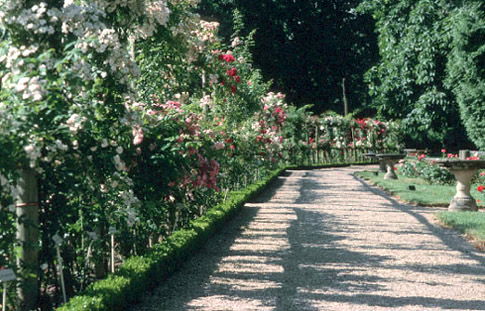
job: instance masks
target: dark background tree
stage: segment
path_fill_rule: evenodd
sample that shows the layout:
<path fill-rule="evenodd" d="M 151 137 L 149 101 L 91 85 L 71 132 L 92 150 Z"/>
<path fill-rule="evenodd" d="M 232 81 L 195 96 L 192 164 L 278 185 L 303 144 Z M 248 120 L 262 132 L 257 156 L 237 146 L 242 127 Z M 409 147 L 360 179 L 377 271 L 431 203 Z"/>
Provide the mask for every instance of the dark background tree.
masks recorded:
<path fill-rule="evenodd" d="M 328 1 L 264 0 L 260 1 L 240 0 L 201 0 L 200 11 L 203 18 L 221 21 L 221 34 L 230 41 L 233 30 L 232 13 L 236 8 L 241 13 L 244 24 L 242 35 L 246 34 L 255 28 L 254 62 L 262 71 L 265 78 L 273 80 L 275 89 L 285 92 L 291 102 L 298 106 L 312 103 L 314 112 L 319 113 L 329 110 L 343 113 L 342 79 L 345 79 L 350 111 L 358 116 L 375 114 L 384 119 L 401 121 L 401 125 L 406 134 L 407 147 L 456 150 L 466 148 L 485 148 L 483 134 L 485 119 L 485 93 L 483 72 L 484 60 L 484 5 L 482 0 L 338 0 Z"/>
<path fill-rule="evenodd" d="M 202 0 L 200 4 L 200 12 L 203 18 L 221 21 L 221 34 L 228 40 L 232 33 L 232 11 L 237 8 L 241 12 L 244 24 L 243 35 L 255 29 L 254 63 L 261 69 L 265 78 L 273 80 L 275 89 L 285 92 L 289 100 L 298 106 L 312 103 L 314 112 L 319 113 L 329 110 L 333 110 L 340 113 L 344 113 L 343 102 L 342 81 L 345 77 L 349 111 L 362 112 L 366 107 L 365 103 L 368 99 L 367 88 L 363 80 L 363 74 L 377 61 L 378 53 L 373 21 L 370 15 L 356 13 L 354 9 L 360 1 L 354 0 L 278 1 L 264 0 L 260 1 L 246 0 Z"/>
<path fill-rule="evenodd" d="M 398 119 L 402 121 L 402 125 L 407 134 L 407 146 L 438 149 L 442 147 L 454 150 L 471 146 L 459 117 L 459 108 L 452 91 L 444 82 L 447 75 L 446 66 L 451 48 L 451 42 L 449 17 L 455 9 L 455 1 L 445 0 L 398 0 L 388 1 L 364 0 L 358 9 L 373 15 L 376 22 L 376 30 L 379 34 L 378 42 L 381 59 L 366 75 L 373 100 L 372 104 L 381 116 L 387 119 Z"/>

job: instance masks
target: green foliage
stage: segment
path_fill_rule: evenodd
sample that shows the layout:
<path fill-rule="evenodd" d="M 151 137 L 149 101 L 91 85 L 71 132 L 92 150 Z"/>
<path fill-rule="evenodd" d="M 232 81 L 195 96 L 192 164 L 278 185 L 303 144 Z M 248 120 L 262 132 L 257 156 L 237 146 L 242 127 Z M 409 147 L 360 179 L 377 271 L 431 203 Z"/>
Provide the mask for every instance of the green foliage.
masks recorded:
<path fill-rule="evenodd" d="M 358 10 L 372 14 L 376 22 L 376 30 L 379 35 L 378 42 L 381 59 L 378 64 L 369 70 L 366 75 L 373 101 L 373 105 L 384 118 L 401 119 L 404 132 L 408 133 L 406 144 L 414 147 L 439 148 L 443 146 L 456 150 L 468 144 L 464 129 L 459 120 L 458 107 L 450 87 L 444 84 L 446 76 L 446 67 L 451 41 L 449 25 L 449 17 L 455 7 L 454 1 L 419 0 L 387 1 L 364 0 Z"/>
<path fill-rule="evenodd" d="M 334 5 L 329 5 L 327 1 L 272 1 L 226 0 L 222 1 L 202 0 L 199 8 L 203 17 L 220 20 L 222 35 L 228 40 L 233 32 L 232 13 L 234 9 L 239 10 L 245 25 L 241 32 L 246 34 L 255 29 L 255 45 L 252 50 L 256 67 L 261 68 L 264 78 L 273 80 L 275 88 L 286 92 L 289 100 L 299 106 L 314 104 L 312 110 L 318 114 L 330 109 L 343 112 L 342 91 L 342 79 L 346 78 L 346 88 L 351 110 L 359 109 L 367 97 L 366 85 L 362 82 L 362 75 L 377 58 L 376 40 L 373 31 L 373 22 L 369 15 L 357 14 L 354 9 L 360 1 L 354 0 L 340 1 Z"/>
<path fill-rule="evenodd" d="M 447 82 L 449 86 L 453 91 L 459 104 L 461 116 L 470 138 L 478 148 L 485 149 L 485 69 L 485 4 L 481 1 L 468 1 L 465 5 L 457 10 L 452 19 L 452 25 L 453 47 L 448 64 L 449 77 Z"/>
<path fill-rule="evenodd" d="M 205 215 L 191 222 L 188 228 L 177 231 L 155 247 L 149 252 L 143 256 L 134 256 L 126 260 L 122 267 L 114 274 L 103 280 L 91 284 L 84 292 L 73 298 L 65 305 L 56 310 L 63 311 L 96 311 L 121 310 L 138 300 L 140 296 L 155 284 L 162 281 L 182 265 L 186 258 L 195 252 L 200 246 L 205 241 L 229 219 L 248 200 L 261 191 L 285 169 L 281 168 L 272 172 L 264 179 L 240 191 L 231 192 L 226 201 L 208 210 Z"/>
<path fill-rule="evenodd" d="M 400 172 L 405 176 L 411 178 L 421 178 L 427 181 L 431 184 L 441 184 L 439 185 L 455 184 L 455 180 L 454 175 L 447 170 L 437 165 L 421 159 L 419 160 L 415 157 L 407 157 L 398 167 L 399 172 Z"/>

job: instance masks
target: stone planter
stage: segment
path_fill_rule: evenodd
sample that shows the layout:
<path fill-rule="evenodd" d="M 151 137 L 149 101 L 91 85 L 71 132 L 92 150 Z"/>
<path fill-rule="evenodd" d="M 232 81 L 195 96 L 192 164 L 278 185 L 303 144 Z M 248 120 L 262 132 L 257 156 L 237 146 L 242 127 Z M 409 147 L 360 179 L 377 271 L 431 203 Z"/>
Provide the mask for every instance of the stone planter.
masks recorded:
<path fill-rule="evenodd" d="M 485 168 L 485 160 L 474 160 L 452 159 L 433 159 L 434 163 L 449 170 L 455 177 L 457 181 L 456 189 L 456 193 L 451 201 L 448 209 L 451 211 L 476 211 L 477 207 L 475 199 L 470 195 L 470 181 L 473 175 L 480 169 Z"/>
<path fill-rule="evenodd" d="M 384 179 L 398 179 L 398 178 L 394 170 L 394 166 L 397 162 L 405 157 L 405 154 L 376 154 L 376 156 L 379 160 L 381 162 L 385 164 L 386 168 L 386 173 L 384 177 Z"/>

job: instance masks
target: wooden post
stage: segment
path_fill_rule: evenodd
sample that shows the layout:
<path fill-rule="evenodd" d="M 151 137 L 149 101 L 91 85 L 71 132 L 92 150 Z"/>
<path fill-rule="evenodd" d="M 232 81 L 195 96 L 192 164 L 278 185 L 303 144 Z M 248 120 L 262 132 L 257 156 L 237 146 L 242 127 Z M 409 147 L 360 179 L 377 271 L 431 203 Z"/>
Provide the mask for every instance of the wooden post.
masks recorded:
<path fill-rule="evenodd" d="M 2 311 L 6 311 L 7 309 L 6 305 L 7 303 L 7 282 L 15 281 L 17 278 L 15 274 L 11 268 L 9 269 L 4 269 L 3 266 L 0 270 L 0 281 L 3 285 L 2 304 Z"/>
<path fill-rule="evenodd" d="M 316 152 L 316 162 L 318 163 L 320 162 L 319 155 L 319 151 L 318 144 L 319 136 L 318 119 L 316 119 L 317 124 L 315 126 L 315 136 Z"/>
<path fill-rule="evenodd" d="M 20 308 L 20 310 L 25 311 L 31 310 L 36 308 L 38 301 L 38 294 L 39 290 L 38 279 L 39 262 L 38 258 L 39 248 L 39 211 L 38 186 L 36 172 L 29 168 L 20 170 L 20 177 L 18 181 L 19 194 L 16 200 L 17 226 L 17 241 L 20 247 L 20 253 L 17 259 L 21 280 L 19 283 L 17 291 Z"/>
<path fill-rule="evenodd" d="M 7 285 L 6 282 L 3 282 L 3 286 L 2 303 L 2 311 L 6 311 L 7 310 L 6 307 L 7 289 Z"/>
<path fill-rule="evenodd" d="M 60 250 L 60 246 L 58 245 L 56 245 L 56 252 L 58 259 L 58 269 L 60 276 L 61 287 L 62 291 L 63 299 L 64 303 L 67 303 L 66 293 L 64 277 L 63 272 L 63 264 L 61 255 Z"/>
<path fill-rule="evenodd" d="M 96 234 L 98 238 L 102 240 L 101 247 L 102 251 L 101 256 L 97 257 L 95 261 L 95 275 L 97 279 L 102 279 L 106 277 L 107 273 L 107 260 L 105 255 L 105 251 L 104 247 L 105 247 L 104 239 L 105 235 L 105 230 L 104 225 L 100 220 L 96 228 Z"/>
<path fill-rule="evenodd" d="M 57 257 L 58 261 L 58 272 L 60 276 L 61 287 L 63 296 L 63 300 L 65 304 L 67 301 L 66 294 L 64 277 L 63 272 L 63 262 L 60 251 L 60 247 L 63 243 L 63 239 L 57 234 L 55 234 L 52 238 L 55 244 Z"/>
<path fill-rule="evenodd" d="M 345 78 L 343 78 L 342 81 L 342 90 L 343 94 L 344 110 L 344 115 L 346 116 L 348 113 L 348 100 L 346 95 Z"/>
<path fill-rule="evenodd" d="M 115 234 L 119 233 L 118 232 L 117 230 L 114 226 L 110 226 L 108 230 L 108 232 L 111 237 L 111 272 L 114 273 L 115 273 Z M 150 237 L 149 240 L 149 246 L 151 249 L 152 245 L 152 237 Z"/>

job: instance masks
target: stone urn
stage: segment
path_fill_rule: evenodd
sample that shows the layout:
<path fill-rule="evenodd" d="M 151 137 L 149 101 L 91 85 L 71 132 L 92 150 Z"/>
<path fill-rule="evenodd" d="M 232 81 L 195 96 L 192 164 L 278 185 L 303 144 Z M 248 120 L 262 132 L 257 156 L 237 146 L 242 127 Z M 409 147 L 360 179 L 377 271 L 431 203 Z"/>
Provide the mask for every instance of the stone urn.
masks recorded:
<path fill-rule="evenodd" d="M 470 195 L 470 182 L 473 175 L 480 169 L 485 168 L 485 160 L 469 160 L 452 158 L 448 159 L 429 159 L 438 165 L 447 169 L 454 175 L 457 181 L 456 189 L 456 193 L 451 201 L 448 209 L 451 211 L 476 211 L 477 207 L 475 199 Z"/>
<path fill-rule="evenodd" d="M 385 164 L 386 168 L 386 173 L 384 177 L 384 179 L 398 179 L 398 177 L 395 172 L 394 170 L 394 166 L 397 162 L 405 157 L 405 154 L 395 153 L 382 153 L 380 154 L 376 154 L 376 156 L 379 160 L 381 162 Z"/>

